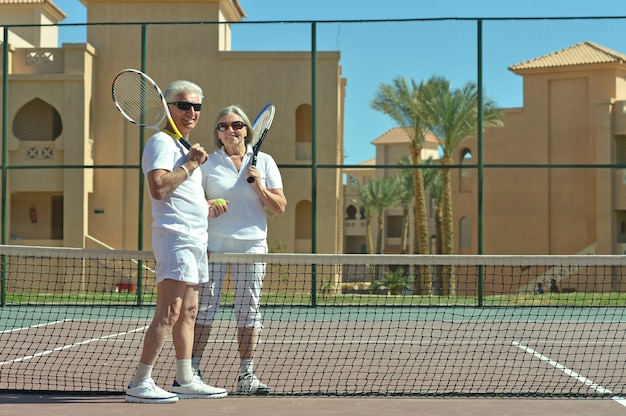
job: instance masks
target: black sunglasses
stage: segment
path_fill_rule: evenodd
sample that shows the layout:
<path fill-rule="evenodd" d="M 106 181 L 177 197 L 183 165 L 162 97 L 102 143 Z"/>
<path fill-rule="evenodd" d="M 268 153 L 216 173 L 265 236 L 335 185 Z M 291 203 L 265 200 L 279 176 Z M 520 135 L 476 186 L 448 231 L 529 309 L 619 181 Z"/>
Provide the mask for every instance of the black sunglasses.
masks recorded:
<path fill-rule="evenodd" d="M 177 107 L 178 108 L 185 111 L 188 110 L 193 107 L 193 109 L 197 112 L 201 111 L 202 104 L 200 103 L 192 103 L 184 101 L 176 101 L 178 102 L 173 102 L 167 103 L 171 105 L 176 105 Z"/>
<path fill-rule="evenodd" d="M 223 132 L 227 130 L 230 125 L 234 130 L 238 130 L 246 126 L 244 122 L 242 121 L 235 121 L 231 123 L 222 122 L 217 124 L 216 129 L 221 132 Z"/>

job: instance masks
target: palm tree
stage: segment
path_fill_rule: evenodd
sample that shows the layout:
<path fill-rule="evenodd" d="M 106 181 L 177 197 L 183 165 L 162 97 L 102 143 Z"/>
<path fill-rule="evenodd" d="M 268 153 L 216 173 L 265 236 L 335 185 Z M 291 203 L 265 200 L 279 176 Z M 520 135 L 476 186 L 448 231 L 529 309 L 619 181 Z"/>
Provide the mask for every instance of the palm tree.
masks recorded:
<path fill-rule="evenodd" d="M 441 141 L 442 155 L 438 162 L 442 165 L 441 174 L 441 198 L 442 230 L 442 254 L 454 254 L 454 231 L 452 202 L 451 173 L 449 166 L 454 164 L 453 154 L 463 140 L 476 135 L 478 126 L 478 86 L 472 82 L 466 83 L 462 88 L 451 90 L 449 81 L 442 77 L 434 76 L 426 83 L 420 94 L 421 106 L 424 122 Z M 482 114 L 484 127 L 497 126 L 502 126 L 502 112 L 495 107 L 495 103 L 490 97 L 483 97 L 483 103 Z M 452 266 L 447 266 L 444 272 L 446 276 L 444 292 L 452 296 L 456 295 L 456 282 Z"/>
<path fill-rule="evenodd" d="M 411 169 L 403 168 L 396 177 L 397 181 L 399 199 L 398 204 L 401 207 L 403 219 L 401 241 L 401 254 L 408 254 L 408 241 L 410 225 L 410 219 L 409 212 L 411 204 L 415 198 L 413 191 L 413 174 Z M 405 156 L 398 161 L 398 166 L 407 166 L 411 164 L 409 158 Z"/>
<path fill-rule="evenodd" d="M 440 169 L 431 168 L 424 171 L 424 178 L 425 188 L 429 193 L 432 201 L 431 208 L 435 210 L 433 217 L 435 218 L 435 236 L 434 253 L 438 254 L 442 254 L 442 211 L 440 210 L 441 192 L 442 185 L 441 182 L 441 174 Z M 443 266 L 435 264 L 433 272 L 433 294 L 438 295 L 443 295 Z M 424 165 L 433 166 L 436 162 L 431 157 L 424 161 Z"/>
<path fill-rule="evenodd" d="M 382 253 L 382 245 L 384 233 L 384 214 L 387 209 L 395 205 L 398 199 L 397 182 L 394 178 L 391 180 L 380 177 L 368 181 L 361 186 L 355 179 L 353 183 L 362 202 L 365 214 L 367 243 L 368 243 L 368 252 L 372 254 L 372 240 L 370 226 L 372 217 L 376 214 L 377 222 L 376 245 L 375 253 Z M 380 278 L 380 265 L 375 265 L 371 271 L 372 275 L 371 277 L 372 283 L 376 280 Z"/>
<path fill-rule="evenodd" d="M 350 180 L 356 191 L 361 203 L 361 207 L 363 218 L 365 222 L 366 238 L 367 254 L 373 254 L 373 244 L 371 231 L 370 226 L 374 211 L 374 205 L 373 207 L 372 197 L 365 187 L 360 184 L 358 180 L 351 176 Z"/>
<path fill-rule="evenodd" d="M 377 239 L 376 244 L 376 253 L 383 253 L 384 221 L 384 214 L 387 209 L 397 205 L 399 196 L 397 179 L 394 177 L 390 179 L 382 178 L 376 178 L 367 182 L 366 187 L 373 196 L 374 211 L 376 212 L 377 222 L 377 231 L 376 235 Z"/>
<path fill-rule="evenodd" d="M 367 228 L 369 228 L 372 218 L 376 215 L 377 223 L 377 227 L 375 253 L 382 253 L 382 245 L 384 233 L 384 214 L 387 209 L 397 204 L 399 195 L 397 182 L 396 178 L 388 179 L 379 177 L 368 181 L 361 186 L 355 179 L 353 183 L 362 202 L 365 213 L 364 215 Z M 372 244 L 371 231 L 368 238 L 368 244 Z M 370 254 L 373 251 L 369 250 Z"/>
<path fill-rule="evenodd" d="M 425 139 L 426 127 L 423 118 L 423 111 L 421 107 L 420 91 L 426 87 L 423 83 L 419 85 L 413 80 L 409 83 L 401 76 L 395 78 L 391 84 L 381 84 L 371 104 L 372 108 L 388 115 L 406 132 L 410 139 L 411 143 L 410 149 L 411 161 L 413 165 L 419 165 L 421 158 L 421 153 Z M 423 174 L 420 169 L 413 169 L 413 191 L 415 198 L 414 210 L 415 230 L 415 244 L 414 253 L 425 254 L 429 253 L 428 236 L 427 207 L 425 198 Z M 421 266 L 418 279 L 414 281 L 414 293 L 430 294 L 432 285 L 430 266 Z"/>

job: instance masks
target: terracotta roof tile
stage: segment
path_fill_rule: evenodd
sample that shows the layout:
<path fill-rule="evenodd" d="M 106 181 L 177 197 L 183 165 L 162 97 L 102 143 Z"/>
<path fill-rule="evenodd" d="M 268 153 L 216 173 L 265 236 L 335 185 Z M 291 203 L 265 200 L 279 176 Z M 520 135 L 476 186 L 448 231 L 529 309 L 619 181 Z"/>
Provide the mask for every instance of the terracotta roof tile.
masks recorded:
<path fill-rule="evenodd" d="M 626 63 L 626 55 L 591 42 L 583 42 L 567 48 L 536 58 L 510 66 L 508 69 L 514 72 L 520 70 L 546 68 L 605 63 Z"/>
<path fill-rule="evenodd" d="M 411 140 L 404 129 L 400 127 L 394 127 L 375 139 L 370 143 L 375 144 L 384 144 L 403 143 L 407 143 Z M 438 144 L 439 142 L 438 138 L 431 132 L 426 132 L 426 142 L 433 144 Z"/>
<path fill-rule="evenodd" d="M 365 166 L 372 166 L 376 165 L 376 158 L 372 158 L 365 161 L 358 163 L 358 165 Z"/>

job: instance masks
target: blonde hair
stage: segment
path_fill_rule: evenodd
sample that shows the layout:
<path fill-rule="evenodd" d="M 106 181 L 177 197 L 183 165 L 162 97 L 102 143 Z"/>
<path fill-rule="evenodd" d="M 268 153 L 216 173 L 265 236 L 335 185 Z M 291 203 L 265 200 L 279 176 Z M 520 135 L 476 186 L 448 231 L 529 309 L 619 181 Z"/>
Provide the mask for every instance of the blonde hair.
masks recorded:
<path fill-rule="evenodd" d="M 247 128 L 247 135 L 245 138 L 245 144 L 247 145 L 254 142 L 255 132 L 251 125 L 250 121 L 244 110 L 238 105 L 230 105 L 221 109 L 217 114 L 214 120 L 213 127 L 213 145 L 216 150 L 222 148 L 222 143 L 219 138 L 217 127 L 218 121 L 224 116 L 228 114 L 237 114 L 242 120 Z"/>

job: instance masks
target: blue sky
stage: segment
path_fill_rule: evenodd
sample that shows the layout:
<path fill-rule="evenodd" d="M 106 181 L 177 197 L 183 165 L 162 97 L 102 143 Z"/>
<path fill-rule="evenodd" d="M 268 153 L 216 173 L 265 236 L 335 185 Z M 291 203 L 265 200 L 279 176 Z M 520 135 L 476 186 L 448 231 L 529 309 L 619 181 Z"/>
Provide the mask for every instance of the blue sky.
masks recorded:
<path fill-rule="evenodd" d="M 477 79 L 476 36 L 476 23 L 464 18 L 608 17 L 626 16 L 625 1 L 609 0 L 594 2 L 586 0 L 529 0 L 517 2 L 497 0 L 440 0 L 436 1 L 412 0 L 323 0 L 307 1 L 285 0 L 238 0 L 248 17 L 244 21 L 253 22 L 266 21 L 277 22 L 272 25 L 236 25 L 233 29 L 233 50 L 310 50 L 310 25 L 302 24 L 282 24 L 278 22 L 320 20 L 324 21 L 386 19 L 451 19 L 426 22 L 359 24 L 352 22 L 339 23 L 331 22 L 317 24 L 317 50 L 339 50 L 341 54 L 342 77 L 347 78 L 345 126 L 345 164 L 356 164 L 373 157 L 376 151 L 370 142 L 394 126 L 393 120 L 371 109 L 369 104 L 381 83 L 390 83 L 396 75 L 419 81 L 437 75 L 446 76 L 455 88 Z M 519 107 L 523 105 L 521 78 L 506 69 L 511 65 L 568 47 L 583 41 L 590 41 L 626 54 L 626 18 L 622 20 L 487 20 L 483 22 L 483 84 L 486 92 L 502 107 Z M 86 21 L 85 7 L 77 0 L 53 0 L 69 17 L 61 23 L 81 23 Z M 80 37 L 80 30 L 62 30 L 61 42 L 81 41 L 65 38 L 69 36 Z"/>

